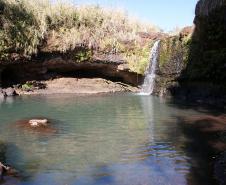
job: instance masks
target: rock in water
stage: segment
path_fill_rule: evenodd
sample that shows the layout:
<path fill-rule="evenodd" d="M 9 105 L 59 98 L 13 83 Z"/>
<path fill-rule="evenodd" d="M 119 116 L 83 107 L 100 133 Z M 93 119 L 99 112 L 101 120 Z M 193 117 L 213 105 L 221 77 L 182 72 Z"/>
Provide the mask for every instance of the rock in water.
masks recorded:
<path fill-rule="evenodd" d="M 0 99 L 4 99 L 5 98 L 5 94 L 2 92 L 0 92 Z"/>
<path fill-rule="evenodd" d="M 15 89 L 10 87 L 10 88 L 5 89 L 4 91 L 7 96 L 15 96 L 16 94 Z"/>
<path fill-rule="evenodd" d="M 3 179 L 3 177 L 7 172 L 8 171 L 10 170 L 10 167 L 6 166 L 0 162 L 0 179 Z"/>
<path fill-rule="evenodd" d="M 1 99 L 5 98 L 6 94 L 5 93 L 2 89 L 1 87 L 0 89 L 0 99 Z"/>
<path fill-rule="evenodd" d="M 33 118 L 29 119 L 19 120 L 15 122 L 18 128 L 29 130 L 33 132 L 35 132 L 41 134 L 53 134 L 57 132 L 57 130 L 56 129 L 52 127 L 52 120 L 42 117 L 43 118 L 36 117 L 38 118 Z"/>
<path fill-rule="evenodd" d="M 30 126 L 34 127 L 47 126 L 48 120 L 46 119 L 33 119 L 29 120 L 29 122 Z"/>

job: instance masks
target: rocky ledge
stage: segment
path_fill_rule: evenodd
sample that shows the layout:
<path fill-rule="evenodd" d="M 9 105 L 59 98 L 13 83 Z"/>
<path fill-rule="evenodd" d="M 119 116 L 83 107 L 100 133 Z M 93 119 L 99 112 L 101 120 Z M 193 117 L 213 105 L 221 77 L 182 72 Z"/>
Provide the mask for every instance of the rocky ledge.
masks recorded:
<path fill-rule="evenodd" d="M 17 82 L 24 82 L 30 80 L 38 80 L 54 78 L 58 76 L 77 77 L 96 77 L 101 78 L 110 79 L 114 81 L 119 81 L 136 86 L 141 84 L 143 80 L 143 75 L 138 74 L 130 71 L 128 65 L 121 61 L 92 61 L 76 62 L 70 59 L 65 58 L 61 56 L 56 56 L 58 57 L 53 57 L 42 60 L 34 61 L 29 61 L 9 63 L 0 63 L 0 75 L 1 73 L 0 83 L 4 86 L 15 84 Z"/>
<path fill-rule="evenodd" d="M 122 61 L 101 61 L 101 60 L 82 62 L 74 62 L 73 60 L 59 56 L 55 57 L 45 58 L 44 60 L 40 59 L 37 61 L 17 62 L 5 64 L 3 62 L 0 66 L 0 84 L 7 89 L 0 89 L 0 97 L 10 96 L 16 94 L 41 94 L 64 93 L 83 93 L 88 94 L 99 93 L 114 92 L 131 91 L 135 92 L 139 89 L 137 87 L 142 84 L 143 76 L 139 74 L 130 71 L 127 65 Z M 6 87 L 15 87 L 13 88 L 8 88 Z"/>
<path fill-rule="evenodd" d="M 106 93 L 125 92 L 138 92 L 139 89 L 135 87 L 119 82 L 112 82 L 112 81 L 100 78 L 78 78 L 64 77 L 61 77 L 53 79 L 38 82 L 39 86 L 32 85 L 38 83 L 35 81 L 31 81 L 27 82 L 23 85 L 18 86 L 15 90 L 16 90 L 17 94 L 21 95 L 25 95 L 44 94 L 44 95 L 51 94 L 87 94 L 85 95 L 92 94 Z"/>

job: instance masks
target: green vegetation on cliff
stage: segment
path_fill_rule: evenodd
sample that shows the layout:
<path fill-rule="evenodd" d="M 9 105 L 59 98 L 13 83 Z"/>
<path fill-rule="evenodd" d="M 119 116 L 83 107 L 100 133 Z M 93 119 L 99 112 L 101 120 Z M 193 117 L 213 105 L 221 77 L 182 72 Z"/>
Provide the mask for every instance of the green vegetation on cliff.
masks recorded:
<path fill-rule="evenodd" d="M 186 77 L 193 81 L 194 80 L 213 82 L 217 82 L 220 83 L 226 80 L 225 66 L 226 56 L 226 34 L 225 13 L 226 11 L 225 0 L 218 0 L 214 1 L 210 0 L 202 0 L 197 3 L 195 21 L 196 28 L 193 35 L 189 55 L 189 63 L 185 72 Z"/>
<path fill-rule="evenodd" d="M 169 67 L 173 68 L 172 67 L 172 62 L 177 63 L 177 65 L 183 65 L 187 64 L 188 60 L 189 50 L 190 49 L 191 35 L 183 37 L 177 36 L 168 37 L 162 40 L 161 42 L 159 58 L 159 65 L 160 69 L 164 68 L 164 66 L 170 65 Z M 170 70 L 172 70 L 171 68 Z"/>
<path fill-rule="evenodd" d="M 18 0 L 0 0 L 0 60 L 8 60 L 13 58 L 28 57 L 39 54 L 41 52 L 47 52 L 51 53 L 55 52 L 60 53 L 74 52 L 75 60 L 80 61 L 88 60 L 98 53 L 98 55 L 118 55 L 124 60 L 128 62 L 131 70 L 139 73 L 143 73 L 148 63 L 148 54 L 150 47 L 150 40 L 144 39 L 140 37 L 139 32 L 146 32 L 146 33 L 159 31 L 156 27 L 141 23 L 129 17 L 126 13 L 116 10 L 104 9 L 98 6 L 89 6 L 79 7 L 67 4 L 53 4 L 48 1 Z M 78 51 L 78 48 L 85 48 L 88 53 Z"/>

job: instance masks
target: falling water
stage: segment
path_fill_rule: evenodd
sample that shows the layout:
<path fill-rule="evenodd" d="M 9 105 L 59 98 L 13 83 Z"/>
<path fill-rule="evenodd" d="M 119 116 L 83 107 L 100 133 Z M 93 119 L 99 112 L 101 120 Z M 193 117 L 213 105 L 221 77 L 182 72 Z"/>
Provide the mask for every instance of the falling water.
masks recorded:
<path fill-rule="evenodd" d="M 159 46 L 160 42 L 159 40 L 155 42 L 151 50 L 150 57 L 150 63 L 148 68 L 145 74 L 145 77 L 140 94 L 143 95 L 151 95 L 153 93 L 155 80 L 156 74 L 155 75 L 157 63 L 159 51 Z"/>

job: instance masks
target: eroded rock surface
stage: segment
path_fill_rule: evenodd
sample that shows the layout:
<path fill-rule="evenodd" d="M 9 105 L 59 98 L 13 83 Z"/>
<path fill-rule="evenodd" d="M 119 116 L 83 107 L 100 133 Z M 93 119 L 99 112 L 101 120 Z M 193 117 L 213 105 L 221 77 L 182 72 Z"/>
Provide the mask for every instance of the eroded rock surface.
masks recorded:
<path fill-rule="evenodd" d="M 45 84 L 46 88 L 38 89 L 32 88 L 32 89 L 28 91 L 21 88 L 17 89 L 17 93 L 22 95 L 23 94 L 30 94 L 28 95 L 37 94 L 64 94 L 62 93 L 69 94 L 92 94 L 105 93 L 126 92 L 138 92 L 138 88 L 122 83 L 118 82 L 114 82 L 100 78 L 79 78 L 63 77 L 59 77 L 59 78 L 43 81 L 42 80 L 42 84 Z"/>

